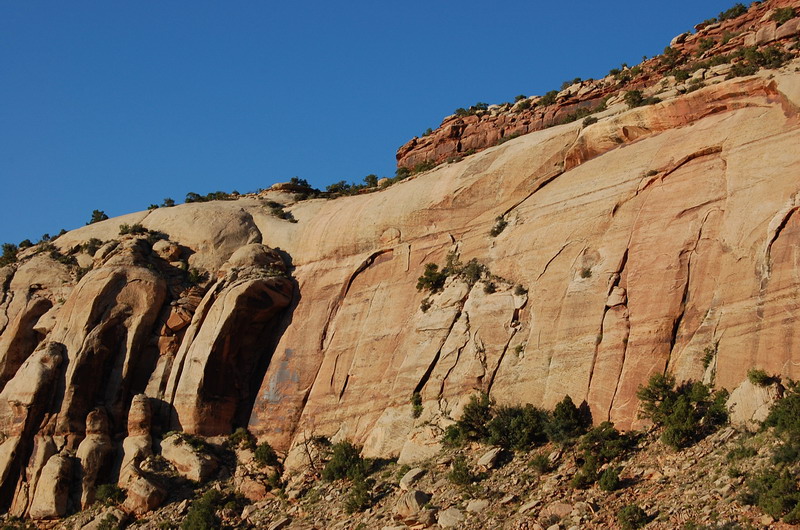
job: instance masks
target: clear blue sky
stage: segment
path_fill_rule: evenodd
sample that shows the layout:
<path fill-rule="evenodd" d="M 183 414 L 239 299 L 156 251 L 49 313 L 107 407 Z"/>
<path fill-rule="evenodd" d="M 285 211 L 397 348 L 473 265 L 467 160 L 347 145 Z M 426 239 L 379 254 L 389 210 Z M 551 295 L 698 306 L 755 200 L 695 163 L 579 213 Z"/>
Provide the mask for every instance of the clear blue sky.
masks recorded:
<path fill-rule="evenodd" d="M 95 208 L 112 216 L 140 210 L 169 196 L 181 203 L 187 192 L 250 191 L 298 176 L 319 187 L 342 179 L 360 182 L 366 174 L 393 175 L 396 148 L 456 109 L 480 101 L 498 104 L 520 94 L 542 94 L 575 77 L 600 77 L 623 62 L 634 64 L 661 51 L 675 35 L 733 5 L 729 0 L 531 2 L 515 1 L 476 2 L 471 0 L 383 1 L 142 1 L 137 2 L 5 0 L 0 5 L 0 175 L 3 201 L 0 210 L 0 242 L 17 242 L 82 226 Z"/>

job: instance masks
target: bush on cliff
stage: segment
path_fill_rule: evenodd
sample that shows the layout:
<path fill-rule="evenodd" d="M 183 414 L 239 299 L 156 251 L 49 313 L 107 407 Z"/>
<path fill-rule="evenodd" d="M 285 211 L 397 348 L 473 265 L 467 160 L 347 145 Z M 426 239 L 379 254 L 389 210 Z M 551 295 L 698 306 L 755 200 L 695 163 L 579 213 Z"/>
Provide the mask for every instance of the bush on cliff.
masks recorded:
<path fill-rule="evenodd" d="M 367 467 L 366 463 L 360 454 L 360 449 L 349 441 L 346 440 L 335 443 L 332 447 L 332 455 L 330 459 L 326 464 L 322 471 L 322 478 L 329 481 L 347 478 L 353 480 L 367 475 Z"/>
<path fill-rule="evenodd" d="M 724 389 L 712 392 L 710 387 L 700 382 L 687 381 L 676 386 L 675 378 L 670 374 L 660 374 L 656 373 L 650 379 L 647 386 L 640 386 L 637 392 L 637 396 L 641 402 L 640 417 L 650 420 L 663 429 L 661 438 L 664 443 L 678 449 L 690 446 L 715 430 L 729 419 L 725 404 L 728 394 Z"/>

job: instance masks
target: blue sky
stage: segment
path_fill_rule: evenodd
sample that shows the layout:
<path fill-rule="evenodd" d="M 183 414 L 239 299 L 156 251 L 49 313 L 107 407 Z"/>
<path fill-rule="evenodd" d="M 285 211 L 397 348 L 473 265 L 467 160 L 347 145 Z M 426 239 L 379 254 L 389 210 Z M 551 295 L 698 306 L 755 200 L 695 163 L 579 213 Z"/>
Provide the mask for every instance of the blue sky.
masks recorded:
<path fill-rule="evenodd" d="M 0 4 L 0 169 L 4 201 L 0 213 L 0 242 L 14 242 L 84 225 L 94 208 L 113 216 L 144 209 L 168 196 L 181 203 L 187 192 L 250 191 L 298 176 L 321 188 L 338 180 L 360 181 L 369 173 L 390 177 L 395 171 L 395 149 L 459 107 L 512 100 L 516 94 L 542 94 L 575 77 L 601 77 L 614 67 L 660 53 L 672 37 L 732 6 L 735 1 L 677 0 L 670 2 L 547 2 L 447 0 L 392 2 L 360 1 L 139 1 L 135 2 L 6 0 Z"/>

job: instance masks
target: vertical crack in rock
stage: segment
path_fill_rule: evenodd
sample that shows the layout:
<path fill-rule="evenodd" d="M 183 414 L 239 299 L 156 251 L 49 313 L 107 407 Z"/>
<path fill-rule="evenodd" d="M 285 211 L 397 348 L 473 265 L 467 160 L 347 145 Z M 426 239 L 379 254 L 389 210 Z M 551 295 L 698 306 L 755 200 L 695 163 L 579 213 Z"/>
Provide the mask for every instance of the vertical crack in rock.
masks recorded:
<path fill-rule="evenodd" d="M 540 274 L 537 276 L 536 281 L 538 281 L 547 271 L 551 263 L 571 244 L 567 241 L 555 255 L 548 260 Z"/>
<path fill-rule="evenodd" d="M 328 337 L 328 330 L 331 323 L 334 319 L 353 283 L 359 274 L 373 264 L 375 259 L 386 252 L 390 252 L 392 249 L 383 249 L 373 253 L 352 273 L 343 287 L 340 293 L 334 301 L 330 310 L 327 318 L 324 323 L 320 337 L 319 348 L 322 352 L 325 350 Z"/>
<path fill-rule="evenodd" d="M 771 253 L 772 247 L 779 237 L 782 231 L 786 226 L 794 213 L 797 212 L 800 206 L 794 205 L 783 212 L 779 213 L 777 217 L 778 221 L 774 227 L 770 226 L 764 252 L 762 271 L 762 283 L 761 287 L 763 290 L 771 272 Z M 795 204 L 800 196 L 795 196 L 792 202 Z M 774 218 L 772 224 L 776 221 Z"/>
<path fill-rule="evenodd" d="M 692 247 L 686 249 L 681 253 L 687 255 L 686 262 L 685 276 L 682 295 L 679 312 L 674 321 L 670 337 L 670 344 L 667 361 L 665 364 L 664 374 L 671 368 L 670 364 L 673 358 L 674 352 L 678 337 L 679 330 L 685 314 L 689 296 L 689 292 L 691 281 L 692 259 L 696 252 L 698 244 L 702 238 L 704 226 L 714 209 L 708 211 L 702 220 L 696 238 Z"/>
<path fill-rule="evenodd" d="M 504 217 L 510 213 L 533 196 L 536 193 L 542 189 L 547 185 L 566 172 L 562 170 L 559 170 L 551 176 L 541 178 L 536 184 L 530 193 L 507 209 L 501 214 Z"/>
<path fill-rule="evenodd" d="M 590 391 L 593 379 L 597 360 L 600 346 L 602 342 L 605 320 L 608 310 L 610 309 L 608 305 L 605 305 L 602 316 L 600 320 L 600 325 L 598 335 L 601 339 L 595 341 L 593 356 L 590 368 L 587 389 L 587 396 Z M 614 281 L 610 283 L 607 292 L 607 297 L 610 295 L 614 288 L 619 286 L 620 281 L 628 259 L 629 249 L 626 248 L 620 261 L 620 264 L 614 274 Z"/>
<path fill-rule="evenodd" d="M 431 376 L 441 356 L 442 349 L 446 343 L 455 325 L 458 321 L 461 315 L 461 310 L 465 303 L 468 296 L 460 301 L 458 310 L 455 314 L 449 326 L 447 334 L 445 334 L 439 347 L 433 359 L 415 387 L 414 390 L 415 393 L 421 393 Z M 441 388 L 438 396 L 441 397 Z"/>
<path fill-rule="evenodd" d="M 486 394 L 489 395 L 496 378 L 497 374 L 510 345 L 510 344 L 517 332 L 517 328 L 512 328 L 511 334 L 502 351 L 494 368 L 491 373 L 490 378 L 487 384 Z M 515 315 L 518 310 L 515 309 Z"/>
<path fill-rule="evenodd" d="M 457 349 L 456 353 L 456 357 L 452 365 L 448 368 L 441 381 L 437 397 L 437 399 L 441 399 L 443 397 L 445 384 L 449 376 L 458 364 L 462 353 L 464 349 L 469 343 L 468 339 L 464 344 Z M 459 311 L 454 320 L 442 346 L 443 347 L 455 324 L 461 316 L 461 311 Z M 468 313 L 463 313 L 466 320 L 466 332 L 468 336 L 470 332 L 469 319 Z M 461 307 L 462 308 L 468 297 L 468 295 L 463 299 Z M 437 359 L 441 351 L 441 347 L 437 355 Z"/>

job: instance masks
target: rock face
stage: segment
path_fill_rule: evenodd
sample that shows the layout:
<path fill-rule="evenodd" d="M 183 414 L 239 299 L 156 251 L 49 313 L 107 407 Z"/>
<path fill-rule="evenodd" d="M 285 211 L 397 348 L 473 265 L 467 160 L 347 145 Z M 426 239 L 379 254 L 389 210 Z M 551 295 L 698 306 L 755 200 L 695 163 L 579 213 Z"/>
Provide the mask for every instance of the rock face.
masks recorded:
<path fill-rule="evenodd" d="M 139 466 L 169 429 L 200 435 L 225 435 L 242 426 L 287 455 L 286 468 L 314 456 L 300 445 L 318 435 L 363 444 L 365 456 L 399 456 L 407 462 L 436 452 L 440 435 L 475 392 L 488 392 L 499 404 L 524 403 L 550 408 L 567 394 L 577 403 L 587 400 L 595 422 L 610 420 L 625 429 L 637 423 L 636 389 L 655 372 L 671 371 L 680 379 L 705 379 L 732 390 L 742 383 L 750 366 L 797 380 L 800 304 L 800 150 L 800 76 L 795 63 L 782 70 L 719 82 L 688 94 L 662 94 L 662 103 L 633 109 L 613 103 L 594 125 L 575 122 L 531 133 L 372 193 L 330 200 L 315 199 L 285 204 L 297 223 L 274 217 L 265 202 L 274 193 L 291 200 L 291 190 L 136 213 L 86 226 L 20 253 L 19 261 L 0 270 L 0 510 L 44 519 L 65 514 L 67 497 L 89 502 L 95 484 L 116 481 L 136 494 L 128 509 L 139 514 L 162 501 L 164 492 Z M 427 265 L 448 262 L 461 273 L 450 275 L 434 294 L 415 289 Z M 177 463 L 192 459 L 167 439 L 160 444 L 163 456 Z M 740 402 L 753 419 L 765 400 L 744 394 Z M 122 224 L 141 224 L 148 234 L 119 235 Z M 193 460 L 186 469 L 207 469 L 192 476 L 201 481 L 212 472 Z M 577 98 L 591 96 L 580 86 L 566 89 Z M 122 459 L 107 465 L 109 445 Z M 91 253 L 86 250 L 94 237 L 104 243 Z M 696 36 L 689 36 L 680 46 L 698 46 Z M 421 397 L 421 410 L 410 403 L 414 393 Z"/>
<path fill-rule="evenodd" d="M 633 68 L 626 68 L 598 80 L 578 80 L 558 91 L 553 91 L 554 98 L 543 103 L 539 97 L 524 98 L 517 102 L 490 106 L 484 110 L 478 109 L 445 117 L 438 128 L 425 136 L 413 138 L 396 151 L 397 166 L 412 169 L 426 163 L 439 163 L 456 160 L 506 141 L 517 136 L 544 129 L 570 120 L 583 119 L 587 112 L 605 103 L 609 105 L 622 100 L 613 95 L 621 90 L 645 89 L 649 95 L 657 95 L 652 88 L 655 80 L 665 76 L 675 68 L 684 68 L 710 57 L 728 54 L 742 46 L 789 45 L 800 32 L 800 18 L 794 18 L 779 26 L 769 18 L 774 9 L 791 6 L 798 7 L 796 0 L 774 0 L 751 6 L 743 15 L 714 24 L 701 24 L 697 26 L 698 32 L 678 35 L 669 43 L 677 58 L 676 64 L 666 63 L 659 58 L 648 59 Z M 703 68 L 695 74 L 698 81 L 709 80 L 716 76 L 722 79 L 730 72 L 731 64 L 718 64 L 709 69 Z M 679 90 L 686 91 L 686 87 L 670 79 Z"/>

